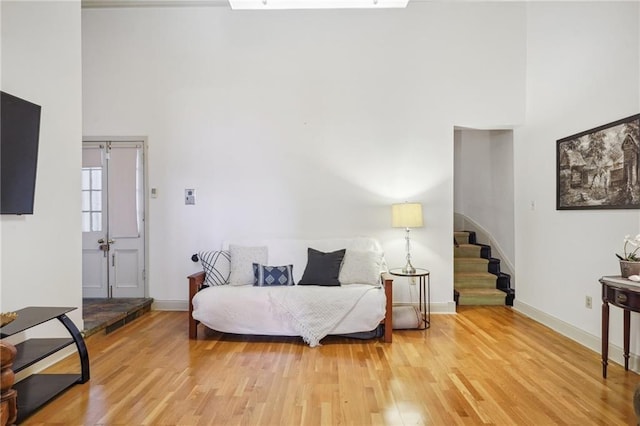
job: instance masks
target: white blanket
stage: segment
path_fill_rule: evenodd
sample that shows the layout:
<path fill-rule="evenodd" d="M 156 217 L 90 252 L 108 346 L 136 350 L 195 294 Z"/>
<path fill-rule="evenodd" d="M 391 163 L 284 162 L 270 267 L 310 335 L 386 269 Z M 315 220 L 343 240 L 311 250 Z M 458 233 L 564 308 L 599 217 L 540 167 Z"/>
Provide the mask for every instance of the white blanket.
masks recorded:
<path fill-rule="evenodd" d="M 279 306 L 300 303 L 288 297 L 285 298 L 285 294 L 293 293 L 291 287 L 282 286 L 264 287 L 223 285 L 206 288 L 197 293 L 193 299 L 193 318 L 201 322 L 209 328 L 225 333 L 286 336 L 300 336 L 299 327 L 293 327 L 294 322 L 284 307 Z M 384 317 L 386 301 L 384 290 L 380 287 L 363 284 L 352 284 L 339 287 L 300 286 L 299 290 L 306 290 L 317 294 L 317 304 L 323 309 L 333 309 L 333 298 L 346 299 L 346 293 L 364 293 L 363 297 L 350 309 L 346 315 L 338 313 L 341 318 L 329 319 L 325 325 L 336 324 L 327 334 L 346 334 L 374 330 Z M 274 299 L 288 302 L 271 303 Z"/>
<path fill-rule="evenodd" d="M 319 345 L 320 340 L 332 331 L 358 303 L 369 290 L 378 290 L 374 286 L 342 286 L 341 291 L 327 292 L 327 287 L 315 286 L 292 286 L 276 295 L 272 293 L 269 294 L 269 301 L 276 314 L 293 327 L 310 347 L 315 347 Z"/>

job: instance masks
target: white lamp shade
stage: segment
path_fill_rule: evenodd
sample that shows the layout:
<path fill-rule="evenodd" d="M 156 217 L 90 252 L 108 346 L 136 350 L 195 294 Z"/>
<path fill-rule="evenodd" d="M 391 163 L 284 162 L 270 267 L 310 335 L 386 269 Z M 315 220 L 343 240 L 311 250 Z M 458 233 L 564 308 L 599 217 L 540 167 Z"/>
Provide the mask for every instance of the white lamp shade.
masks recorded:
<path fill-rule="evenodd" d="M 422 205 L 419 203 L 401 203 L 392 205 L 392 227 L 411 228 L 423 227 L 423 222 Z"/>

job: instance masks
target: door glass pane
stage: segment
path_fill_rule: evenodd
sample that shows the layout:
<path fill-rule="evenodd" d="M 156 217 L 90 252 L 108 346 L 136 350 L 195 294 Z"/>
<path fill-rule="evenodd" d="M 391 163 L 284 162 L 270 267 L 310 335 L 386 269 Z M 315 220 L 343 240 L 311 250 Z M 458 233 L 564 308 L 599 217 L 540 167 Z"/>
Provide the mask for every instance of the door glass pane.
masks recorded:
<path fill-rule="evenodd" d="M 82 198 L 83 226 L 84 232 L 97 231 L 102 231 L 102 167 L 83 167 L 82 172 L 83 187 Z"/>
<path fill-rule="evenodd" d="M 91 181 L 92 189 L 97 190 L 101 190 L 102 188 L 102 169 L 100 168 L 92 168 L 91 173 Z"/>
<path fill-rule="evenodd" d="M 82 194 L 82 211 L 89 211 L 90 209 L 90 191 L 83 191 Z"/>
<path fill-rule="evenodd" d="M 91 230 L 94 231 L 101 231 L 102 227 L 102 214 L 100 213 L 91 213 Z"/>
<path fill-rule="evenodd" d="M 82 215 L 82 232 L 90 232 L 91 230 L 91 222 L 90 213 L 86 212 L 87 213 L 83 212 Z"/>
<path fill-rule="evenodd" d="M 91 210 L 94 211 L 102 211 L 102 192 L 100 191 L 91 191 Z"/>
<path fill-rule="evenodd" d="M 136 238 L 140 235 L 139 216 L 139 206 L 141 205 L 138 201 L 138 176 L 141 148 L 125 146 L 115 147 L 112 144 L 109 162 L 109 218 L 109 235 L 114 238 Z"/>
<path fill-rule="evenodd" d="M 90 179 L 91 175 L 90 174 L 90 170 L 86 169 L 82 169 L 82 190 L 89 190 L 90 188 Z"/>

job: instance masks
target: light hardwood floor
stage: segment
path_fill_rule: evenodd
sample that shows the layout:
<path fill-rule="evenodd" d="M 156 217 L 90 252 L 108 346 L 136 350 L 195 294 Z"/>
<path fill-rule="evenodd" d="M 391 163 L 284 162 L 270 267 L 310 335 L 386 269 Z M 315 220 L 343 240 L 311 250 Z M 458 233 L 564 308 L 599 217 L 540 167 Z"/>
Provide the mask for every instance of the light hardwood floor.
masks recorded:
<path fill-rule="evenodd" d="M 192 342 L 187 338 L 187 312 L 152 312 L 110 335 L 93 335 L 88 340 L 91 363 L 91 380 L 83 385 L 76 385 L 29 418 L 24 424 L 37 425 L 365 425 L 452 425 L 456 424 L 535 425 L 602 425 L 635 424 L 631 398 L 639 376 L 613 363 L 609 364 L 608 379 L 602 379 L 599 355 L 506 307 L 460 307 L 458 315 L 432 315 L 432 328 L 425 331 L 399 331 L 394 334 L 394 344 L 327 337 L 320 348 L 310 348 L 296 338 L 222 336 L 216 332 Z M 49 372 L 69 372 L 76 368 L 75 356 L 51 368 Z"/>

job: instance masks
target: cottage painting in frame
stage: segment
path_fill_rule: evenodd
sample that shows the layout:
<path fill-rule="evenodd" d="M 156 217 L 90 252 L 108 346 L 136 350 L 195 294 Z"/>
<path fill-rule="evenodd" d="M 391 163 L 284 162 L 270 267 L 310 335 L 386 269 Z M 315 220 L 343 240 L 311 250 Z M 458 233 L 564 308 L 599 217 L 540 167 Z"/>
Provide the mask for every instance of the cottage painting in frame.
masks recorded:
<path fill-rule="evenodd" d="M 640 148 L 640 113 L 605 125 L 557 140 L 557 210 L 584 209 L 640 209 Z"/>

